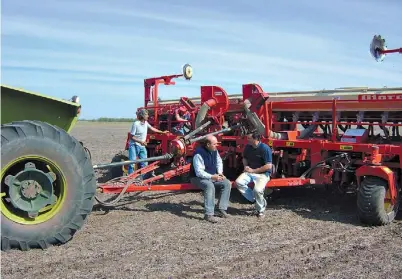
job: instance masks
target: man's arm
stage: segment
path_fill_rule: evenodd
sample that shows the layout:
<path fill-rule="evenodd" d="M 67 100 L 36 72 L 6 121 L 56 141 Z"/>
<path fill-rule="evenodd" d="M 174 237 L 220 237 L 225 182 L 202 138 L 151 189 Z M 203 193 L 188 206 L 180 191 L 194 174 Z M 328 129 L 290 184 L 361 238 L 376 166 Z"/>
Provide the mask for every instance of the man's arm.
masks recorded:
<path fill-rule="evenodd" d="M 148 123 L 148 125 L 147 123 L 149 129 L 156 133 L 163 134 L 165 134 L 169 132 L 167 131 L 162 131 L 158 129 L 155 128 Z"/>
<path fill-rule="evenodd" d="M 223 162 L 221 157 L 218 151 L 217 154 L 217 173 L 223 175 Z"/>
<path fill-rule="evenodd" d="M 254 173 L 263 173 L 271 169 L 272 167 L 272 163 L 266 163 L 265 165 L 259 168 L 255 169 L 254 168 Z"/>
<path fill-rule="evenodd" d="M 213 178 L 212 177 L 212 175 L 206 172 L 204 162 L 201 156 L 202 155 L 196 154 L 193 158 L 193 164 L 196 176 L 200 178 L 209 179 Z"/>

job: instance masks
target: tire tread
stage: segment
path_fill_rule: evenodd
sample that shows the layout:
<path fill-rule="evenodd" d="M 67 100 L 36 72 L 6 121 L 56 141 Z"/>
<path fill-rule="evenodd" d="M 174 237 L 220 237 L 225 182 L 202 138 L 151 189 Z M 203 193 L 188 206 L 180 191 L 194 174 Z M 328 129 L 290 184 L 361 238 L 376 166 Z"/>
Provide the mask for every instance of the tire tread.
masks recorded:
<path fill-rule="evenodd" d="M 27 135 L 34 137 L 48 138 L 52 139 L 60 144 L 65 146 L 67 150 L 70 150 L 77 162 L 77 171 L 82 177 L 82 183 L 80 187 L 82 191 L 81 199 L 76 201 L 78 209 L 72 219 L 58 230 L 53 236 L 45 235 L 39 239 L 31 240 L 29 243 L 22 239 L 13 238 L 12 236 L 4 236 L 2 231 L 1 244 L 1 250 L 6 251 L 15 248 L 26 251 L 31 248 L 37 248 L 46 249 L 52 245 L 64 244 L 70 240 L 73 236 L 83 225 L 86 219 L 92 210 L 96 188 L 96 180 L 91 161 L 83 146 L 75 138 L 59 127 L 40 121 L 18 121 L 2 125 L 2 145 L 6 144 L 13 141 L 28 137 Z"/>
<path fill-rule="evenodd" d="M 357 205 L 358 213 L 360 221 L 365 224 L 379 226 L 388 224 L 392 221 L 388 215 L 386 214 L 385 210 L 381 209 L 383 205 L 384 197 L 383 197 L 388 187 L 388 183 L 384 180 L 380 178 L 371 176 L 367 176 L 362 182 L 358 192 Z"/>

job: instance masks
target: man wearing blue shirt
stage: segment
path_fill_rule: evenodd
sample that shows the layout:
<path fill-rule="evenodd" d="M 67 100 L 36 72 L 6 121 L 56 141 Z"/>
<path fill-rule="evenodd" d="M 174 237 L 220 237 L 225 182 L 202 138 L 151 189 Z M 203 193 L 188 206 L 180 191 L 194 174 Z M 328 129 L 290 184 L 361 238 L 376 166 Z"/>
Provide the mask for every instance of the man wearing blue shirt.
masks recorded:
<path fill-rule="evenodd" d="M 268 182 L 269 182 L 272 168 L 272 149 L 266 144 L 261 142 L 261 137 L 258 131 L 247 135 L 248 143 L 244 149 L 243 154 L 243 158 L 244 172 L 236 179 L 235 183 L 237 188 L 246 199 L 251 202 L 255 202 L 255 213 L 259 218 L 264 217 L 264 212 L 266 208 L 267 202 L 264 197 L 264 191 Z M 248 184 L 253 181 L 254 183 L 254 188 L 252 191 L 248 186 Z"/>
<path fill-rule="evenodd" d="M 231 183 L 223 174 L 223 165 L 222 160 L 217 149 L 218 142 L 216 136 L 208 136 L 202 144 L 202 145 L 195 150 L 190 170 L 191 183 L 198 187 L 204 191 L 204 206 L 205 214 L 204 219 L 215 224 L 218 221 L 214 218 L 215 198 L 215 188 L 219 189 L 221 193 L 218 206 L 219 210 L 218 215 L 220 217 L 226 218 L 230 215 L 226 212 L 228 206 L 231 189 Z"/>

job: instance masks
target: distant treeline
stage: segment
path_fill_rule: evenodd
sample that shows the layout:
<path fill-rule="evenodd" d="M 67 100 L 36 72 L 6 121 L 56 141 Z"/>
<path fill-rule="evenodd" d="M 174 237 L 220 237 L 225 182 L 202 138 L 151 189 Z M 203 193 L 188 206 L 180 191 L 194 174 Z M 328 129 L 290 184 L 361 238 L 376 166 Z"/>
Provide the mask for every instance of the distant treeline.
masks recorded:
<path fill-rule="evenodd" d="M 100 117 L 102 118 L 92 119 L 79 119 L 78 121 L 95 122 L 133 122 L 134 120 L 134 118 L 116 118 Z"/>

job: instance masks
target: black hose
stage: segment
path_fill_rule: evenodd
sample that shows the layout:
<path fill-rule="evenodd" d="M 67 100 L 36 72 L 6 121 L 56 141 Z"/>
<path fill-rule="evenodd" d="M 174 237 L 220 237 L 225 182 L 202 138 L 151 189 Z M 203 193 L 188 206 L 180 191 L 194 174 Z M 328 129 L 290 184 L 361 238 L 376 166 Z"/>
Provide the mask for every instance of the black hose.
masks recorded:
<path fill-rule="evenodd" d="M 123 189 L 119 194 L 117 197 L 117 198 L 110 202 L 103 202 L 99 200 L 96 196 L 96 194 L 94 197 L 96 201 L 100 204 L 104 206 L 112 206 L 121 200 L 121 199 L 130 185 L 131 185 L 130 181 L 128 181 Z"/>
<path fill-rule="evenodd" d="M 327 161 L 339 158 L 346 157 L 347 155 L 347 153 L 342 153 L 337 155 L 336 155 L 325 159 L 317 163 L 313 166 L 312 166 L 303 173 L 303 174 L 299 177 L 304 179 L 306 175 L 310 173 L 313 170 L 317 168 L 322 166 L 322 164 L 326 165 L 325 164 Z"/>
<path fill-rule="evenodd" d="M 304 139 L 308 137 L 312 137 L 311 136 L 314 132 L 318 126 L 317 124 L 313 124 L 311 125 L 300 132 L 300 136 L 296 137 L 299 139 Z"/>

